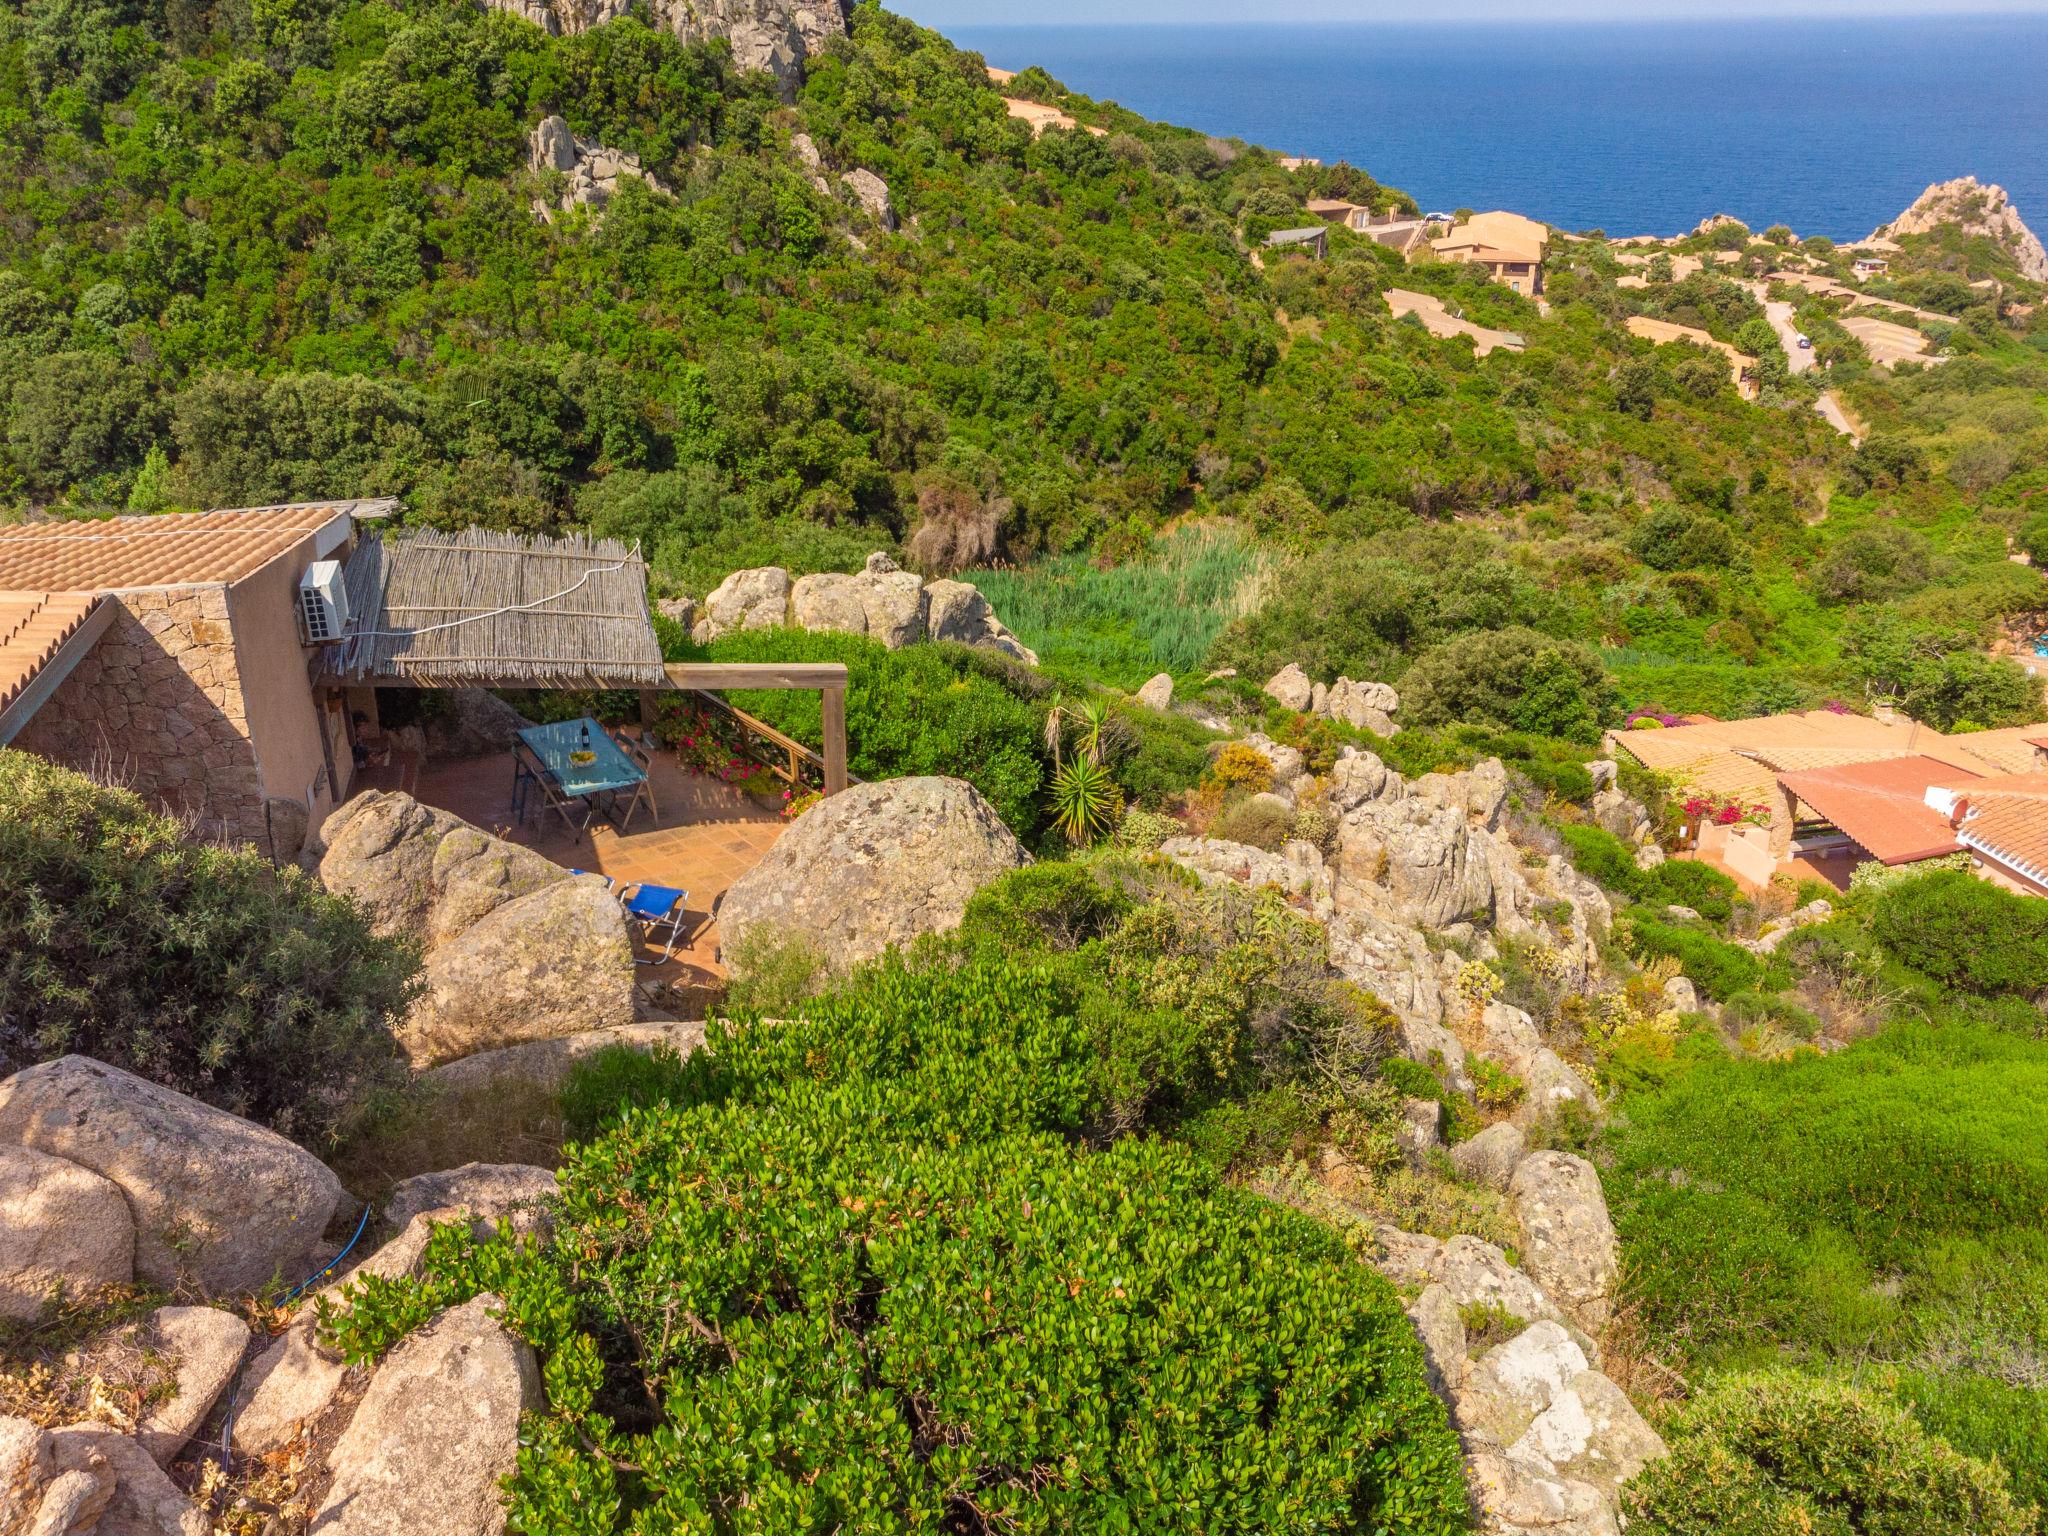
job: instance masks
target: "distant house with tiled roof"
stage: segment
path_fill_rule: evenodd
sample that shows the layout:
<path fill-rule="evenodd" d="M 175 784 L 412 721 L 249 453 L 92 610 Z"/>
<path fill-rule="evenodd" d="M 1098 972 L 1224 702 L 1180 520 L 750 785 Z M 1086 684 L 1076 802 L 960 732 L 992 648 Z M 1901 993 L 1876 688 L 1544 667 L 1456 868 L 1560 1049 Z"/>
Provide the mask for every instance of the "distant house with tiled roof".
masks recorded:
<path fill-rule="evenodd" d="M 1780 872 L 1816 875 L 1844 884 L 1856 865 L 1869 860 L 1903 864 L 1956 852 L 1971 845 L 1947 820 L 1948 808 L 1935 802 L 1936 786 L 1969 786 L 1979 795 L 2002 777 L 2048 764 L 2048 750 L 2034 744 L 2048 737 L 2042 724 L 1950 736 L 1896 714 L 1876 717 L 1820 709 L 1732 721 L 1702 720 L 1665 728 L 1609 732 L 1608 746 L 1663 776 L 1679 795 L 1701 807 L 1685 829 L 1686 848 L 1759 886 Z M 1716 819 L 1733 808 L 1731 820 Z"/>
<path fill-rule="evenodd" d="M 1431 251 L 1440 261 L 1472 263 L 1486 267 L 1491 277 L 1516 292 L 1533 297 L 1543 293 L 1543 269 L 1549 237 L 1548 227 L 1540 222 L 1504 210 L 1476 214 L 1428 243 Z"/>

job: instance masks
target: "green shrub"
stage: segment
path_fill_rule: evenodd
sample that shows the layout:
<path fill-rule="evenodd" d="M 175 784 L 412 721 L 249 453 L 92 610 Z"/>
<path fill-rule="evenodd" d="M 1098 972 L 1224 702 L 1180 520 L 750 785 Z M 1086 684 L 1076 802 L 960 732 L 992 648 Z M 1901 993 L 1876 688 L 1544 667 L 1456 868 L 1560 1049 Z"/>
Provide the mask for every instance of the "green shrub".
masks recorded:
<path fill-rule="evenodd" d="M 1738 888 L 1728 875 L 1694 859 L 1668 859 L 1641 875 L 1639 900 L 1681 905 L 1691 908 L 1709 921 L 1724 922 L 1731 915 Z"/>
<path fill-rule="evenodd" d="M 371 1358 L 444 1306 L 487 1289 L 503 1298 L 508 1323 L 540 1352 L 549 1406 L 527 1426 L 510 1490 L 512 1527 L 591 1533 L 652 1529 L 773 1533 L 988 1526 L 1026 1530 L 1452 1533 L 1466 1528 L 1461 1459 L 1395 1294 L 1322 1226 L 1218 1182 L 1185 1148 L 1145 1138 L 1094 1153 L 1070 1141 L 1088 1077 L 1086 1033 L 1033 971 L 985 964 L 918 975 L 892 964 L 783 1024 L 720 1031 L 660 1089 L 668 1103 L 629 1110 L 566 1165 L 554 1233 L 534 1247 L 452 1226 L 435 1235 L 420 1280 L 368 1281 L 347 1315 L 322 1307 L 330 1333 L 351 1359 Z"/>
<path fill-rule="evenodd" d="M 1599 661 L 1584 646 L 1524 628 L 1511 628 L 1463 635 L 1424 654 L 1402 677 L 1403 723 L 1428 729 L 1461 722 L 1482 723 L 1585 744 L 1595 743 L 1612 708 L 1612 687 Z"/>
<path fill-rule="evenodd" d="M 1631 848 L 1619 838 L 1599 827 L 1587 824 L 1565 824 L 1558 829 L 1574 868 L 1610 892 L 1634 899 L 1643 889 L 1643 872 L 1637 868 Z"/>
<path fill-rule="evenodd" d="M 1731 1058 L 1716 1049 L 1680 1050 L 1684 1069 L 1656 1087 L 1630 1092 L 1606 1139 L 1606 1192 L 1623 1244 L 1632 1300 L 1653 1347 L 1674 1360 L 1712 1360 L 1772 1343 L 1812 1352 L 1851 1350 L 1902 1358 L 1962 1320 L 1971 1331 L 2013 1336 L 2021 1351 L 2048 1349 L 2048 1250 L 2040 1241 L 2039 1212 L 2048 1202 L 2048 1149 L 2039 1137 L 2039 1104 L 2048 1092 L 2048 1043 L 1951 1021 L 1940 1027 L 1906 1022 L 1839 1052 L 1774 1061 Z"/>
<path fill-rule="evenodd" d="M 1634 950 L 1643 957 L 1666 955 L 1678 958 L 1684 974 L 1709 996 L 1721 1001 L 1738 993 L 1757 989 L 1767 973 L 1763 962 L 1746 950 L 1699 930 L 1653 919 L 1639 910 L 1629 915 L 1629 931 Z"/>
<path fill-rule="evenodd" d="M 593 1137 L 632 1110 L 673 1102 L 687 1092 L 690 1079 L 684 1068 L 684 1057 L 664 1045 L 650 1050 L 615 1044 L 575 1061 L 559 1093 L 563 1120 L 570 1137 L 580 1141 Z"/>
<path fill-rule="evenodd" d="M 1278 850 L 1290 835 L 1294 817 L 1292 810 L 1284 805 L 1256 797 L 1228 806 L 1215 820 L 1207 833 L 1210 837 L 1231 841 L 1270 851 Z"/>
<path fill-rule="evenodd" d="M 392 1029 L 413 998 L 419 960 L 415 946 L 374 934 L 362 913 L 296 867 L 277 868 L 255 852 L 192 842 L 176 821 L 151 811 L 134 793 L 105 787 L 25 753 L 0 750 L 0 1036 L 0 1075 L 67 1053 L 87 1054 L 312 1143 L 332 1137 L 374 1091 L 404 1080 Z"/>
<path fill-rule="evenodd" d="M 1948 986 L 1985 996 L 2011 995 L 2032 996 L 2048 991 L 2048 903 L 2010 893 L 1966 872 L 1946 871 L 1888 886 L 1879 895 L 1871 922 L 1871 934 L 1899 959 Z"/>
<path fill-rule="evenodd" d="M 1782 1536 L 1794 1532 L 1828 1532 L 1848 1536 L 1917 1536 L 1921 1533 L 1970 1532 L 1977 1536 L 2028 1536 L 2037 1513 L 2011 1498 L 2004 1469 L 1965 1457 L 1920 1428 L 1909 1414 L 1875 1394 L 1847 1385 L 1779 1371 L 1734 1376 L 1712 1387 L 1673 1417 L 1670 1456 L 1651 1463 L 1624 1491 L 1632 1528 L 1660 1536 Z"/>

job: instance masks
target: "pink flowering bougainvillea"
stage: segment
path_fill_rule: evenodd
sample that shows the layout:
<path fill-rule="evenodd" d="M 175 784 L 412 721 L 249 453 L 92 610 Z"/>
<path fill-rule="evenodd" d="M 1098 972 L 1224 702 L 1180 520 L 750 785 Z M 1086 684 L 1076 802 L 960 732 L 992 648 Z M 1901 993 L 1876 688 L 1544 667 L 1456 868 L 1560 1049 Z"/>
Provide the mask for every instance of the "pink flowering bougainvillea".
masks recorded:
<path fill-rule="evenodd" d="M 1743 805 L 1733 802 L 1723 802 L 1702 796 L 1694 796 L 1683 802 L 1683 812 L 1688 819 L 1723 826 L 1746 824 L 1760 826 L 1768 825 L 1770 818 L 1770 807 L 1762 804 Z"/>

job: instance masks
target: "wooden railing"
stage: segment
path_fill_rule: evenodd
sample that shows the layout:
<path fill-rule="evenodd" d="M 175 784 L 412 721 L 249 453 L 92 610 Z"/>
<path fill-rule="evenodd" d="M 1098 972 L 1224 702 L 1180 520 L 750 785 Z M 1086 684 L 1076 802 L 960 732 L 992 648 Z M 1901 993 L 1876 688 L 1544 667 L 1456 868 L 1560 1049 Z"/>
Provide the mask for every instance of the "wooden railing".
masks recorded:
<path fill-rule="evenodd" d="M 716 694 L 701 690 L 691 690 L 694 700 L 734 727 L 740 735 L 739 750 L 747 757 L 788 784 L 796 792 L 825 790 L 827 765 L 822 754 L 735 707 Z M 847 773 L 847 783 L 864 783 L 858 776 Z"/>

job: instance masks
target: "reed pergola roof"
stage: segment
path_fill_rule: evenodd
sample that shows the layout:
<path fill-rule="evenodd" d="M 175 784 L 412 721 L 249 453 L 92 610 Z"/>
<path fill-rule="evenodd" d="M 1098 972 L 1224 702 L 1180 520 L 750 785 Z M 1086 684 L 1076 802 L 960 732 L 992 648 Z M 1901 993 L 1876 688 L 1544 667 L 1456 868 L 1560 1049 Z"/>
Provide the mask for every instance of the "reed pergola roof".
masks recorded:
<path fill-rule="evenodd" d="M 637 551 L 614 541 L 579 537 L 533 538 L 473 529 L 460 532 L 406 531 L 381 536 L 366 531 L 344 570 L 349 619 L 328 664 L 335 682 L 433 687 L 660 688 L 669 682 L 647 608 L 645 566 Z"/>

